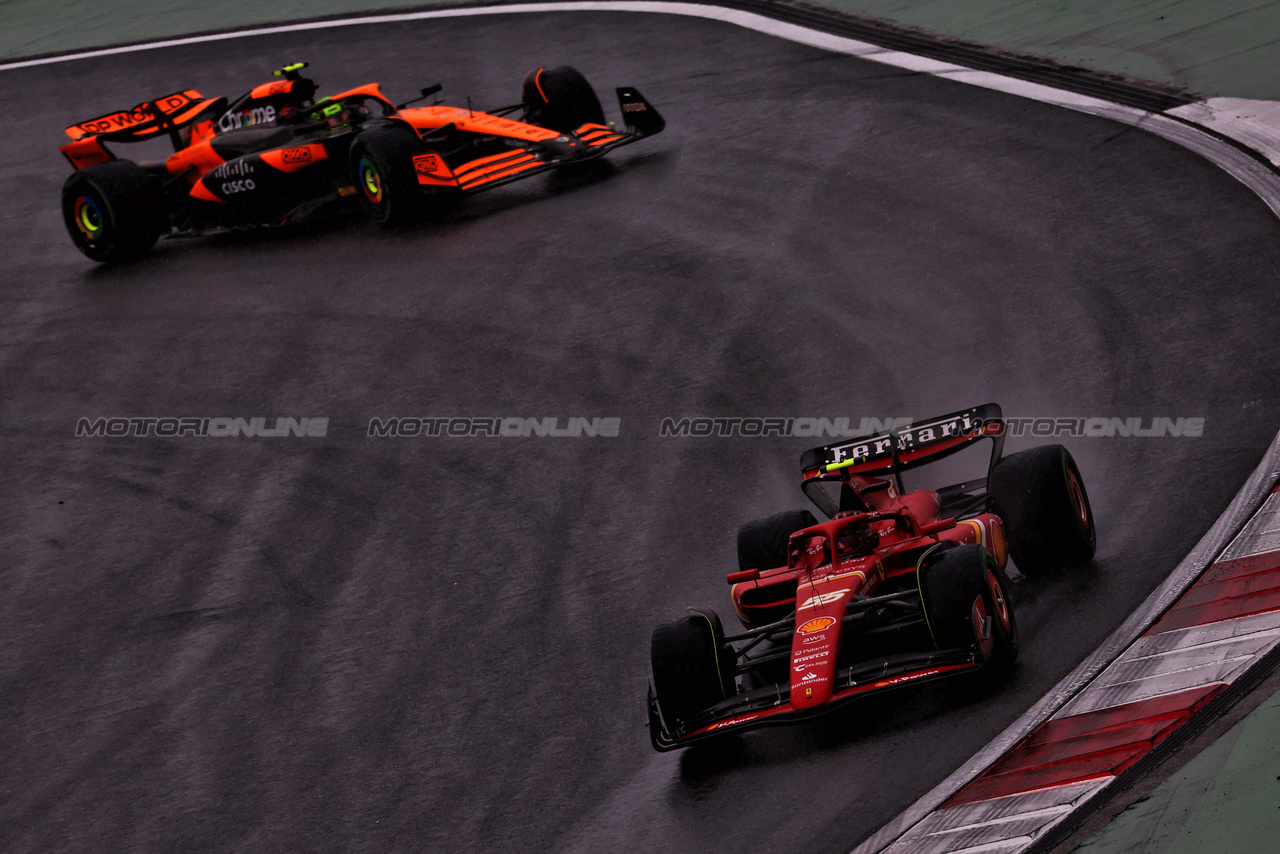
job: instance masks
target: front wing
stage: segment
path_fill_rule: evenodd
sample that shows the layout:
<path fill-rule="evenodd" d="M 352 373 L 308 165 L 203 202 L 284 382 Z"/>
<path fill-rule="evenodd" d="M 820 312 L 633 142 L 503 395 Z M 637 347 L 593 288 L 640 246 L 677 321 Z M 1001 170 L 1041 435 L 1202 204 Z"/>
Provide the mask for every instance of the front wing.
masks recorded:
<path fill-rule="evenodd" d="M 738 694 L 708 709 L 675 732 L 670 731 L 663 722 L 652 685 L 648 695 L 648 724 L 653 747 L 659 751 L 668 751 L 729 732 L 742 732 L 767 726 L 790 724 L 822 716 L 853 701 L 871 695 L 975 671 L 983 667 L 983 660 L 976 650 L 964 649 L 905 655 L 868 664 L 864 663 L 841 669 L 836 676 L 837 687 L 830 701 L 818 706 L 798 710 L 790 704 L 786 686 L 773 685 Z"/>
<path fill-rule="evenodd" d="M 465 192 L 477 192 L 493 188 L 571 164 L 595 159 L 615 149 L 660 133 L 665 129 L 665 122 L 653 106 L 634 88 L 622 87 L 616 91 L 626 130 L 620 131 L 609 125 L 591 123 L 580 126 L 569 138 L 569 143 L 561 156 L 548 156 L 550 152 L 534 143 L 519 145 L 508 151 L 482 157 L 451 167 L 447 166 L 440 154 L 430 152 L 415 156 L 414 162 L 419 184 L 425 187 L 455 187 Z"/>
<path fill-rule="evenodd" d="M 459 189 L 465 193 L 473 193 L 494 188 L 568 165 L 596 159 L 613 150 L 645 138 L 644 134 L 617 132 L 603 126 L 595 125 L 579 129 L 577 136 L 587 147 L 583 152 L 563 157 L 549 157 L 534 145 L 522 145 L 505 152 L 480 158 L 448 168 L 439 154 L 429 152 L 413 157 L 419 184 L 424 187 L 447 187 Z"/>

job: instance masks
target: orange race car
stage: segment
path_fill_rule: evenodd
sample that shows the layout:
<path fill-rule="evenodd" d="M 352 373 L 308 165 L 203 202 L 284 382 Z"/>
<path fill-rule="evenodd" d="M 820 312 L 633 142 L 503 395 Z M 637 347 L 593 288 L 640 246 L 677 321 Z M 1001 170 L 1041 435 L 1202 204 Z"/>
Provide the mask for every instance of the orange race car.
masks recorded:
<path fill-rule="evenodd" d="M 207 99 L 195 90 L 185 90 L 74 125 L 66 130 L 72 141 L 59 149 L 76 169 L 63 186 L 63 218 L 74 244 L 92 260 L 110 263 L 134 259 L 146 253 L 160 237 L 296 223 L 321 210 L 358 204 L 374 222 L 386 228 L 410 223 L 447 198 L 475 192 L 590 159 L 663 130 L 665 121 L 634 87 L 616 89 L 624 130 L 607 121 L 594 90 L 579 72 L 567 66 L 535 69 L 524 77 L 520 103 L 484 111 L 440 104 L 410 107 L 440 91 L 439 84 L 422 89 L 420 98 L 396 106 L 373 83 L 315 100 L 316 84 L 300 74 L 306 63 L 294 63 L 274 72 L 279 79 L 256 87 L 232 103 L 225 98 Z M 168 136 L 175 152 L 160 162 L 117 159 L 105 143 L 139 142 Z"/>

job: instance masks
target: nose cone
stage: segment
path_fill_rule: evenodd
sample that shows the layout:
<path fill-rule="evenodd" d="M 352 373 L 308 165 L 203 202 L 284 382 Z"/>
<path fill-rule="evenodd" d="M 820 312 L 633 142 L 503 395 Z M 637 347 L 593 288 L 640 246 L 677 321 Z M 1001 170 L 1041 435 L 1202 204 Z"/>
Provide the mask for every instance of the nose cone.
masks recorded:
<path fill-rule="evenodd" d="M 844 601 L 838 600 L 829 605 L 821 606 L 821 613 L 814 613 L 820 609 L 814 608 L 798 613 L 796 633 L 793 638 L 790 677 L 790 700 L 793 707 L 799 709 L 820 705 L 832 698 L 840 631 L 840 620 L 845 610 Z"/>

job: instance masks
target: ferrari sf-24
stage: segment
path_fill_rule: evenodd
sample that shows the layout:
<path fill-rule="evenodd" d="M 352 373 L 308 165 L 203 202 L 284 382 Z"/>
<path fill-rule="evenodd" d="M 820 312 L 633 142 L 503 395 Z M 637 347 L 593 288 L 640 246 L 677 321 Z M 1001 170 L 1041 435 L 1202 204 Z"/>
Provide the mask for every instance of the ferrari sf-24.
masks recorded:
<path fill-rule="evenodd" d="M 1018 634 L 1005 567 L 1010 556 L 1021 573 L 1031 576 L 1088 563 L 1096 548 L 1095 522 L 1081 474 L 1070 453 L 1060 445 L 1045 445 L 1003 457 L 1004 425 L 999 405 L 987 404 L 869 437 L 832 443 L 801 455 L 802 490 L 826 519 L 821 522 L 808 510 L 791 511 L 741 526 L 737 538 L 738 570 L 727 575 L 733 605 L 744 631 L 728 635 L 712 609 L 690 609 L 683 618 L 656 627 L 651 636 L 652 680 L 648 697 L 648 724 L 653 747 L 662 752 L 728 733 L 810 718 L 872 694 L 978 671 L 1001 678 L 1010 672 L 1018 653 Z M 904 490 L 902 473 L 938 461 L 986 439 L 993 444 L 984 477 L 933 489 Z"/>

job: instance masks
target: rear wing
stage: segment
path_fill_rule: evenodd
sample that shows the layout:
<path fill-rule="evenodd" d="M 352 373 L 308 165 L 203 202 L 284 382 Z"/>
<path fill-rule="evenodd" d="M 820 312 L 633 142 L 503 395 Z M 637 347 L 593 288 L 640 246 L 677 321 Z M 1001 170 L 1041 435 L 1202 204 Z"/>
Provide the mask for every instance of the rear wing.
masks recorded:
<path fill-rule="evenodd" d="M 877 475 L 905 471 L 949 455 L 983 438 L 991 438 L 1001 447 L 1005 428 L 1001 408 L 995 402 L 981 406 L 933 418 L 880 434 L 831 444 L 806 451 L 801 457 L 801 470 L 808 476 L 848 469 L 849 473 L 864 475 Z"/>
<path fill-rule="evenodd" d="M 115 159 L 114 155 L 104 147 L 103 142 L 139 142 L 165 134 L 169 136 L 176 152 L 184 147 L 185 143 L 178 131 L 203 115 L 214 117 L 226 110 L 226 98 L 206 99 L 196 90 L 185 90 L 151 101 L 144 102 L 130 109 L 108 114 L 67 127 L 66 132 L 72 141 L 58 148 L 76 170 Z"/>
<path fill-rule="evenodd" d="M 66 128 L 67 135 L 75 142 L 96 135 L 101 141 L 138 142 L 177 130 L 196 119 L 199 115 L 222 101 L 225 108 L 225 99 L 205 99 L 197 90 L 186 90 L 141 103 L 130 109 L 111 113 L 81 122 Z"/>
<path fill-rule="evenodd" d="M 986 477 L 936 489 L 945 505 L 959 511 L 984 503 L 990 475 L 1002 453 L 1005 430 L 1000 405 L 993 403 L 984 405 L 913 423 L 905 427 L 862 438 L 843 441 L 808 450 L 800 457 L 807 495 L 811 481 L 839 479 L 848 474 L 871 476 L 892 474 L 900 494 L 904 490 L 901 477 L 902 472 L 942 459 L 984 439 L 992 439 L 993 447 Z"/>

